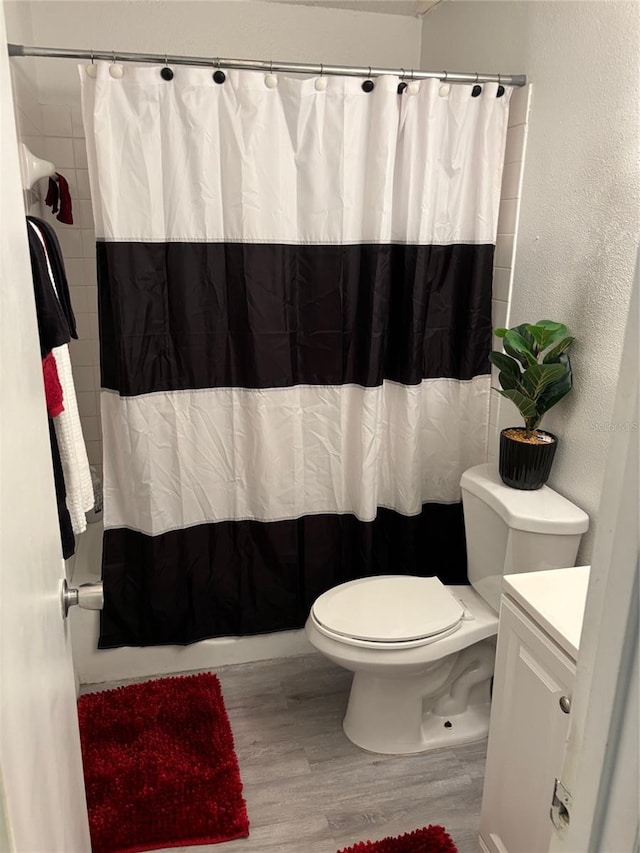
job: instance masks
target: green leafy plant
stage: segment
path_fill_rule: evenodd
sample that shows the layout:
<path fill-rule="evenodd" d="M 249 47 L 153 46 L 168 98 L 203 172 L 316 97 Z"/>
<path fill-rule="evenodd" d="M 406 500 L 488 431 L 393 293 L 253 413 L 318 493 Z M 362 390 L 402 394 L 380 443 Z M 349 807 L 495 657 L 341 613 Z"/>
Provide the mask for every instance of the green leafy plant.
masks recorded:
<path fill-rule="evenodd" d="M 572 370 L 567 352 L 575 339 L 563 324 L 547 320 L 542 320 L 534 324 L 523 324 L 510 329 L 500 328 L 493 330 L 496 336 L 503 339 L 504 353 L 492 351 L 488 358 L 499 370 L 498 378 L 501 388 L 496 390 L 504 397 L 511 400 L 517 407 L 524 420 L 527 439 L 539 426 L 544 414 L 564 397 L 572 389 Z"/>

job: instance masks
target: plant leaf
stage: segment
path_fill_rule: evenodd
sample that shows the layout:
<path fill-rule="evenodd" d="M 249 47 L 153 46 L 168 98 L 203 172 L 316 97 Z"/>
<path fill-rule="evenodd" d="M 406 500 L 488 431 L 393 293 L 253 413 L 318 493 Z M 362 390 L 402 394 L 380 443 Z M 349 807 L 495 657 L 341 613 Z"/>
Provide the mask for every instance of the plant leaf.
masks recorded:
<path fill-rule="evenodd" d="M 572 344 L 576 340 L 572 335 L 564 338 L 546 354 L 543 360 L 543 363 L 548 364 L 556 361 L 560 355 L 562 355 Z"/>
<path fill-rule="evenodd" d="M 489 361 L 497 367 L 502 372 L 510 376 L 519 381 L 522 374 L 522 372 L 518 362 L 516 359 L 502 353 L 493 350 L 489 355 Z"/>
<path fill-rule="evenodd" d="M 504 347 L 507 352 L 517 358 L 524 366 L 536 364 L 537 360 L 528 343 L 523 336 L 518 333 L 514 328 L 507 331 L 504 340 Z"/>
<path fill-rule="evenodd" d="M 506 334 L 508 331 L 508 329 L 500 327 L 493 330 L 493 334 L 497 337 L 500 338 L 504 338 Z"/>
<path fill-rule="evenodd" d="M 523 418 L 532 418 L 536 416 L 538 412 L 535 402 L 516 389 L 511 389 L 499 390 L 497 391 L 504 397 L 511 400 L 517 407 Z"/>
<path fill-rule="evenodd" d="M 542 320 L 534 324 L 529 324 L 526 326 L 527 330 L 535 340 L 538 345 L 540 351 L 545 349 L 553 343 L 568 334 L 567 326 L 556 322 L 546 320 Z"/>
<path fill-rule="evenodd" d="M 566 366 L 558 363 L 552 364 L 538 364 L 536 363 L 525 370 L 522 379 L 522 383 L 525 388 L 532 398 L 537 399 L 548 386 L 559 381 L 566 374 Z"/>
<path fill-rule="evenodd" d="M 557 381 L 548 386 L 540 396 L 537 402 L 538 411 L 543 414 L 559 402 L 573 387 L 571 366 L 567 355 L 561 355 L 560 362 L 565 369 L 565 374 Z"/>

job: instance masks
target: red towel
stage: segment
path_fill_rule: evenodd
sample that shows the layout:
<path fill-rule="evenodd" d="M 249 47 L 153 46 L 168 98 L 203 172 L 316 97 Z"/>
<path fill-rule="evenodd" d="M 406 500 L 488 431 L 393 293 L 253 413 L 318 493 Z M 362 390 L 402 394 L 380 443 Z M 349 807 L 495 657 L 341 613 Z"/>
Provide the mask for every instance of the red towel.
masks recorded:
<path fill-rule="evenodd" d="M 64 412 L 63 397 L 63 393 L 58 374 L 56 360 L 50 351 L 42 361 L 46 403 L 49 416 L 53 418 Z"/>
<path fill-rule="evenodd" d="M 52 208 L 52 213 L 57 214 L 56 218 L 64 224 L 73 224 L 72 205 L 68 184 L 67 180 L 59 173 L 56 172 L 54 177 L 49 179 L 48 192 L 45 200 L 45 204 Z"/>

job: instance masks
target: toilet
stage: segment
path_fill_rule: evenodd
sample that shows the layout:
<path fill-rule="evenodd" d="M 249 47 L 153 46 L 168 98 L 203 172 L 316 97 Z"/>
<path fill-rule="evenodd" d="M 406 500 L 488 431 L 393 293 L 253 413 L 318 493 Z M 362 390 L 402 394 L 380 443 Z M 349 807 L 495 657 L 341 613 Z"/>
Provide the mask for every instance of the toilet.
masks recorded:
<path fill-rule="evenodd" d="M 547 486 L 535 491 L 520 491 L 504 485 L 492 463 L 468 469 L 461 478 L 470 586 L 445 586 L 437 578 L 396 575 L 367 577 L 344 583 L 322 594 L 313 605 L 305 627 L 308 639 L 319 652 L 354 674 L 343 729 L 349 740 L 363 749 L 382 754 L 408 754 L 480 740 L 487 735 L 502 577 L 509 574 L 574 566 L 582 533 L 588 529 L 589 518 L 582 510 Z"/>

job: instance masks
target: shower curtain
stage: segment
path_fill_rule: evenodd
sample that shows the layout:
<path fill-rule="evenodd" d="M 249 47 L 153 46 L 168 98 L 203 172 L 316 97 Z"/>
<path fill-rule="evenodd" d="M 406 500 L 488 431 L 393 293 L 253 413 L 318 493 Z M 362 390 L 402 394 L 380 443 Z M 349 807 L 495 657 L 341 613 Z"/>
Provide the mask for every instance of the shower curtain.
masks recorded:
<path fill-rule="evenodd" d="M 80 68 L 92 197 L 97 234 L 104 453 L 104 593 L 99 647 L 185 643 L 216 636 L 252 634 L 301 627 L 316 596 L 342 581 L 373 574 L 437 575 L 446 583 L 466 583 L 466 563 L 459 483 L 463 470 L 485 460 L 489 410 L 492 268 L 510 90 L 499 94 L 497 85 L 442 87 L 438 81 L 425 81 L 398 94 L 399 78 L 381 77 L 367 93 L 356 78 L 329 77 L 323 90 L 310 78 L 280 76 L 272 89 L 260 72 L 230 71 L 219 86 L 208 69 L 178 67 L 167 81 L 156 66 L 125 66 L 122 79 L 109 75 L 109 63 L 99 63 L 95 79 Z"/>

